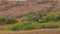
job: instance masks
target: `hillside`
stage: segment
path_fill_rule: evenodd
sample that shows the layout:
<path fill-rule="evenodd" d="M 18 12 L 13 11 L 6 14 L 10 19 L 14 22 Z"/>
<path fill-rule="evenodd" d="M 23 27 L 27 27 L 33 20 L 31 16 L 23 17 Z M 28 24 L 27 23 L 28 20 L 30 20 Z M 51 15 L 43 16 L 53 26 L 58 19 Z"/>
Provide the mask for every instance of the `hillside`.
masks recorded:
<path fill-rule="evenodd" d="M 55 1 L 56 0 L 52 1 L 54 0 L 44 0 L 46 1 L 40 0 L 33 0 L 29 1 L 30 0 L 26 1 L 18 2 L 18 5 L 17 3 L 13 1 L 14 2 L 8 2 L 4 1 L 6 2 L 1 2 L 0 5 L 1 9 L 0 7 L 0 15 L 3 16 L 18 16 L 19 17 L 26 14 L 35 13 L 40 12 L 40 10 L 48 8 L 54 7 L 58 5 L 57 9 L 59 6 L 59 0 Z"/>
<path fill-rule="evenodd" d="M 44 28 L 48 28 L 49 29 L 49 28 L 57 28 L 57 29 L 60 28 L 60 0 L 27 0 L 27 1 L 7 1 L 7 0 L 2 0 L 0 1 L 0 31 L 10 31 L 10 30 L 15 30 L 16 31 L 17 30 L 18 31 L 18 30 L 34 30 L 34 29 L 44 29 Z M 21 20 L 18 20 L 18 19 L 21 19 Z M 17 17 L 15 18 L 15 17 Z M 18 18 L 16 19 L 16 18 Z M 11 26 L 13 26 L 11 27 Z M 37 26 L 39 26 L 37 27 Z M 24 19 L 25 18 L 25 19 Z M 8 26 L 7 26 L 8 25 Z"/>

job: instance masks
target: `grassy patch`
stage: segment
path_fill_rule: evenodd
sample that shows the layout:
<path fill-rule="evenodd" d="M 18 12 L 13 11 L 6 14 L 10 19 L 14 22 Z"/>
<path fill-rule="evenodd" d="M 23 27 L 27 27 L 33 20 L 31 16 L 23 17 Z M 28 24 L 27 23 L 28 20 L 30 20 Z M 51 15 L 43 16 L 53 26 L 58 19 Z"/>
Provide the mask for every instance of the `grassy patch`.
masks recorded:
<path fill-rule="evenodd" d="M 17 22 L 16 18 L 14 17 L 8 17 L 0 16 L 0 24 L 12 24 Z"/>
<path fill-rule="evenodd" d="M 42 17 L 43 20 L 47 22 L 52 21 L 60 21 L 60 14 L 56 12 L 52 12 L 47 15 Z"/>
<path fill-rule="evenodd" d="M 25 30 L 32 30 L 41 29 L 48 28 L 46 29 L 58 28 L 60 27 L 60 24 L 52 23 L 53 22 L 43 23 L 37 23 L 26 21 L 24 22 L 23 22 L 15 24 L 14 25 L 10 27 L 10 30 L 16 31 Z"/>
<path fill-rule="evenodd" d="M 16 31 L 19 30 L 31 30 L 40 29 L 40 27 L 38 23 L 34 23 L 30 21 L 26 21 L 24 22 L 20 22 L 22 23 L 15 24 L 11 27 L 10 28 L 10 29 L 15 31 L 16 29 Z"/>

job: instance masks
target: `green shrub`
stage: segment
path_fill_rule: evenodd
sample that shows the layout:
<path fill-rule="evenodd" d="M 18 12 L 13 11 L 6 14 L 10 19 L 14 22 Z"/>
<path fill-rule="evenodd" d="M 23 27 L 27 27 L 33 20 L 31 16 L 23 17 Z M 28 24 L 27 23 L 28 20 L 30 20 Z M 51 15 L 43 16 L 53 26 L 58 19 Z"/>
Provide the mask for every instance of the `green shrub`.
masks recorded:
<path fill-rule="evenodd" d="M 5 21 L 5 17 L 4 16 L 0 16 L 0 22 L 4 22 Z"/>
<path fill-rule="evenodd" d="M 14 25 L 10 27 L 10 30 L 16 31 L 23 30 L 33 30 L 40 29 L 49 28 L 47 29 L 51 28 L 49 29 L 54 28 L 59 28 L 60 26 L 60 24 L 52 23 L 51 22 L 45 23 L 36 23 L 29 21 L 25 21 L 25 22 L 14 24 Z"/>
<path fill-rule="evenodd" d="M 60 19 L 60 14 L 55 12 L 52 12 L 47 15 L 42 17 L 43 20 L 47 22 L 50 21 L 59 21 Z"/>
<path fill-rule="evenodd" d="M 41 26 L 41 28 L 49 28 L 47 29 L 52 28 L 59 28 L 59 25 L 54 23 L 43 23 L 39 26 Z"/>
<path fill-rule="evenodd" d="M 30 14 L 32 15 L 30 15 L 24 20 L 28 21 L 32 21 L 36 19 L 36 15 Z"/>
<path fill-rule="evenodd" d="M 14 31 L 21 30 L 31 30 L 40 29 L 40 28 L 39 24 L 28 21 L 24 21 L 26 22 L 23 22 L 19 24 L 19 23 L 14 25 L 11 27 L 9 28 L 12 30 L 16 30 Z"/>
<path fill-rule="evenodd" d="M 7 24 L 12 24 L 17 22 L 16 18 L 12 17 L 6 17 L 4 22 Z"/>
<path fill-rule="evenodd" d="M 33 14 L 28 15 L 30 16 L 26 16 L 28 17 L 22 20 L 25 21 L 30 21 L 35 22 L 39 22 L 39 21 L 41 18 L 41 16 Z"/>
<path fill-rule="evenodd" d="M 8 17 L 0 16 L 0 24 L 12 24 L 17 22 L 16 18 L 12 17 Z"/>

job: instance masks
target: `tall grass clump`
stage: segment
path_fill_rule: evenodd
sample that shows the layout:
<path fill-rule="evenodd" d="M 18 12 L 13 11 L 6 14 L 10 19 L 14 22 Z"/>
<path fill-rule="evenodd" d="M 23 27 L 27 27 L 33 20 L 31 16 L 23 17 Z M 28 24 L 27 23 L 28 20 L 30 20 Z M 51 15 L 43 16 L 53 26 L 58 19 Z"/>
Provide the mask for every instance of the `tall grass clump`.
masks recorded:
<path fill-rule="evenodd" d="M 16 18 L 14 17 L 8 17 L 0 16 L 0 24 L 12 24 L 17 22 Z"/>

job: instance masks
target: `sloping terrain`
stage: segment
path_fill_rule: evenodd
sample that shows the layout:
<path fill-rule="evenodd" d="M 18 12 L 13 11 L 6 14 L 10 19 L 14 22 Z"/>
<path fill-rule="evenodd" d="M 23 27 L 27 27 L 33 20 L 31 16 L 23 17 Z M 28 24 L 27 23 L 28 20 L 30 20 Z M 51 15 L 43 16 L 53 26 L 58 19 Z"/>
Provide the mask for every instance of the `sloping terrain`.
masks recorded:
<path fill-rule="evenodd" d="M 21 18 L 21 17 L 27 16 L 27 15 L 34 13 L 37 14 L 38 12 L 39 14 L 41 13 L 41 14 L 46 14 L 49 13 L 50 10 L 53 8 L 58 10 L 58 11 L 60 11 L 60 0 L 31 0 L 29 1 L 29 0 L 25 1 L 25 2 L 6 2 L 5 0 L 4 2 L 0 2 L 0 16 L 16 16 L 17 18 Z M 34 31 L 20 31 L 20 32 L 17 32 L 17 31 L 8 31 L 8 32 L 6 31 L 8 29 L 8 26 L 11 26 L 11 25 L 9 25 L 7 26 L 7 25 L 0 25 L 0 31 L 1 31 L 0 34 L 60 34 L 60 29 L 45 29 L 45 30 L 34 30 Z M 43 11 L 45 9 L 48 10 L 48 12 Z M 43 11 L 43 12 L 42 11 Z M 59 22 L 60 23 L 60 22 Z"/>
<path fill-rule="evenodd" d="M 3 16 L 18 16 L 28 14 L 36 12 L 40 12 L 41 9 L 49 8 L 52 7 L 53 4 L 57 4 L 57 2 L 55 1 L 50 1 L 52 0 L 47 1 L 37 0 L 31 0 L 31 1 L 19 2 L 15 4 L 15 2 L 8 2 L 6 3 L 5 1 L 5 5 L 3 1 L 1 5 L 0 3 L 0 8 L 1 6 L 0 11 L 0 15 Z M 57 0 L 57 1 L 58 1 L 59 0 Z M 3 4 L 3 5 L 2 6 L 2 4 Z"/>

